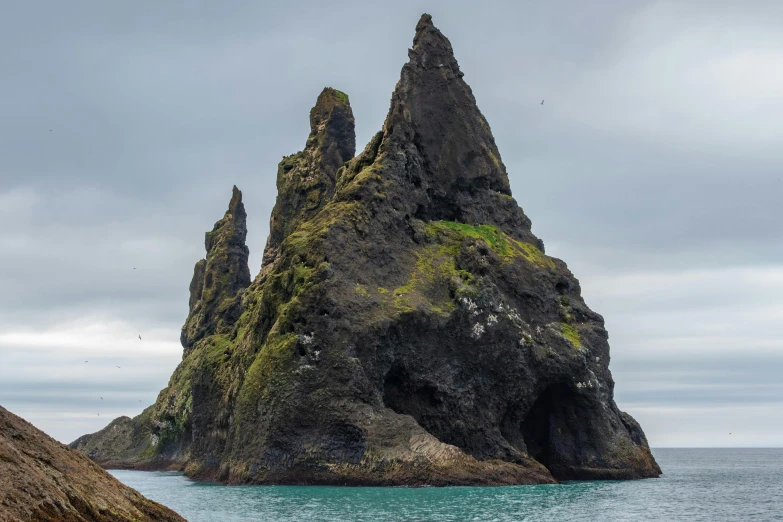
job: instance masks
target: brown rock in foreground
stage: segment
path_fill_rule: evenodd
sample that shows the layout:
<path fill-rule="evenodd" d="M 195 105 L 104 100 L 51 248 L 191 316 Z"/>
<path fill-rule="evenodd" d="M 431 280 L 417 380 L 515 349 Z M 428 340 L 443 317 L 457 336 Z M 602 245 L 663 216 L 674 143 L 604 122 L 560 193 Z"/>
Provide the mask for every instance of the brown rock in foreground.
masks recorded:
<path fill-rule="evenodd" d="M 22 419 L 0 407 L 0 521 L 114 522 L 135 521 L 182 521 L 186 520 L 169 509 L 146 498 L 136 491 L 124 485 L 82 454 L 58 442 Z"/>

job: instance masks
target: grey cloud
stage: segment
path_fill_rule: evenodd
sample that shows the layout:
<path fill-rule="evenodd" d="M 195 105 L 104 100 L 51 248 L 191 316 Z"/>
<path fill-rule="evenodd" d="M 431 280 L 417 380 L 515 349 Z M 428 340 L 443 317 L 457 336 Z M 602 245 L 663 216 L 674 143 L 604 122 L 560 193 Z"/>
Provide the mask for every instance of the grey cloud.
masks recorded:
<path fill-rule="evenodd" d="M 5 73 L 0 93 L 0 249 L 0 334 L 37 332 L 63 336 L 63 344 L 23 346 L 0 343 L 0 368 L 11 364 L 25 371 L 1 370 L 0 402 L 63 440 L 100 428 L 111 415 L 141 411 L 128 397 L 137 389 L 150 402 L 179 359 L 178 331 L 187 309 L 187 287 L 194 263 L 203 255 L 203 235 L 224 213 L 233 183 L 243 190 L 248 215 L 251 273 L 258 271 L 275 194 L 276 165 L 282 156 L 301 149 L 308 133 L 308 111 L 319 91 L 327 84 L 348 92 L 357 122 L 358 150 L 381 126 L 421 8 L 412 0 L 381 5 L 364 2 L 139 2 L 123 5 L 82 0 L 41 6 L 19 2 L 9 6 L 0 20 L 0 65 Z M 609 1 L 582 5 L 563 0 L 552 2 L 436 2 L 427 8 L 450 40 L 481 108 L 490 123 L 511 178 L 512 190 L 552 255 L 564 258 L 581 281 L 587 302 L 607 318 L 619 404 L 640 415 L 653 444 L 687 440 L 669 437 L 665 430 L 680 422 L 677 410 L 735 403 L 767 408 L 780 389 L 772 377 L 781 370 L 778 296 L 781 289 L 783 158 L 780 147 L 777 79 L 762 66 L 777 55 L 783 10 L 780 3 Z M 87 353 L 110 368 L 113 360 L 129 370 L 122 381 L 100 374 L 63 376 L 61 366 Z M 169 342 L 154 358 L 113 340 L 153 330 Z M 81 337 L 72 326 L 117 323 L 116 337 Z M 736 91 L 724 69 L 744 71 L 744 98 L 727 105 L 722 98 Z M 98 419 L 89 395 L 105 387 L 112 400 Z M 692 65 L 704 72 L 689 85 L 685 74 Z M 766 427 L 755 425 L 760 440 L 773 440 Z M 93 344 L 106 341 L 106 352 L 98 357 Z M 73 340 L 82 340 L 92 348 L 73 348 Z M 762 57 L 742 61 L 750 50 Z M 703 433 L 691 426 L 692 441 Z"/>

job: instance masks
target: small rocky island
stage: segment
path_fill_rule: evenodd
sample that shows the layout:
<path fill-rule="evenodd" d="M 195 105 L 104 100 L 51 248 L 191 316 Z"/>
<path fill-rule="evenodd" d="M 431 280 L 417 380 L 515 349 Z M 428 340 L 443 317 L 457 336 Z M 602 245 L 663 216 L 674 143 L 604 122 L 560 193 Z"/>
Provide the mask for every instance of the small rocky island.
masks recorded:
<path fill-rule="evenodd" d="M 284 158 L 276 171 L 278 192 L 260 272 L 252 281 L 248 267 L 246 216 L 241 193 L 235 186 L 227 212 L 206 235 L 206 258 L 196 263 L 190 290 L 190 311 L 182 331 L 183 359 L 155 403 L 135 418 L 120 417 L 98 433 L 82 436 L 71 445 L 104 466 L 143 469 L 182 469 L 191 478 L 239 484 L 458 485 L 536 484 L 575 479 L 635 479 L 660 475 L 640 425 L 615 405 L 604 319 L 585 305 L 578 282 L 563 261 L 545 255 L 543 242 L 531 232 L 531 223 L 512 196 L 508 176 L 488 124 L 463 78 L 449 40 L 423 15 L 382 128 L 356 157 L 354 119 L 347 95 L 332 88 L 324 89 L 310 113 L 311 131 L 303 151 Z"/>
<path fill-rule="evenodd" d="M 82 454 L 58 442 L 0 406 L 0 521 L 63 522 L 129 522 L 142 521 L 184 522 L 183 518 L 167 508 L 147 499 L 134 490 L 124 485 Z"/>

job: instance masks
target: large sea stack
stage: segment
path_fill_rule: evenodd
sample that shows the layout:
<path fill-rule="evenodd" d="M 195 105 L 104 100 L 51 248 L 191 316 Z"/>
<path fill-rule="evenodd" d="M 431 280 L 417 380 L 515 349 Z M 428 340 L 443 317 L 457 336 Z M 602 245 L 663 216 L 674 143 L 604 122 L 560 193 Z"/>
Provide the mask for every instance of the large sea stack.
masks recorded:
<path fill-rule="evenodd" d="M 136 522 L 147 521 L 184 522 L 184 519 L 171 510 L 144 497 L 140 493 L 124 485 L 82 454 L 58 442 L 0 406 L 0 522 Z"/>
<path fill-rule="evenodd" d="M 327 87 L 310 113 L 311 131 L 303 151 L 284 158 L 277 171 L 278 194 L 260 274 L 251 283 L 247 267 L 245 210 L 236 187 L 227 213 L 206 236 L 207 259 L 197 262 L 190 290 L 190 314 L 183 329 L 184 358 L 155 404 L 134 419 L 119 418 L 100 432 L 80 438 L 73 445 L 104 465 L 153 469 L 182 467 L 190 477 L 240 483 L 399 485 L 528 484 L 571 479 L 635 479 L 660 475 L 639 424 L 615 406 L 604 319 L 585 306 L 578 282 L 562 261 L 545 255 L 543 242 L 531 233 L 531 223 L 511 195 L 508 177 L 489 127 L 460 71 L 449 41 L 425 14 L 420 20 L 383 128 L 355 158 L 354 118 L 346 94 Z"/>

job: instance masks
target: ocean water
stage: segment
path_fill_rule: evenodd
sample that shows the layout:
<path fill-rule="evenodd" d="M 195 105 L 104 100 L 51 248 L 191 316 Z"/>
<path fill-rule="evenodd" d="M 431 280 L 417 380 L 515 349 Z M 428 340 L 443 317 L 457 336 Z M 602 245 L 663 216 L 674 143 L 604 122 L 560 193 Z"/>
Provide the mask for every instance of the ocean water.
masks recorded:
<path fill-rule="evenodd" d="M 266 521 L 270 522 L 317 521 L 331 522 L 364 521 L 497 521 L 783 521 L 783 449 L 656 449 L 654 454 L 664 473 L 661 478 L 636 481 L 574 482 L 556 485 L 501 487 L 379 488 L 302 486 L 226 486 L 193 482 L 176 473 L 127 471 L 111 471 L 118 479 L 150 498 L 170 507 L 192 522 Z"/>

